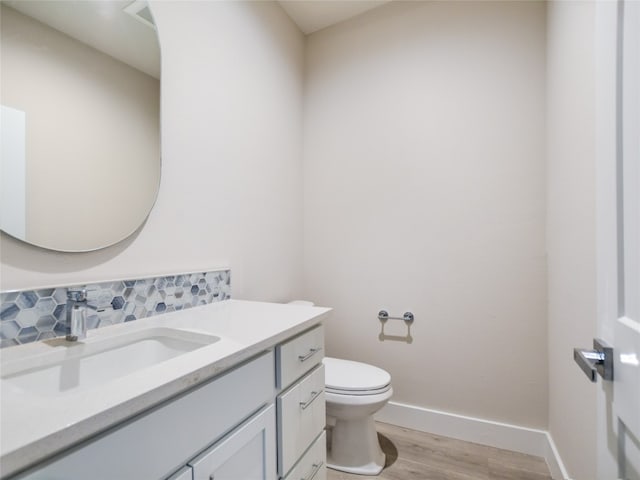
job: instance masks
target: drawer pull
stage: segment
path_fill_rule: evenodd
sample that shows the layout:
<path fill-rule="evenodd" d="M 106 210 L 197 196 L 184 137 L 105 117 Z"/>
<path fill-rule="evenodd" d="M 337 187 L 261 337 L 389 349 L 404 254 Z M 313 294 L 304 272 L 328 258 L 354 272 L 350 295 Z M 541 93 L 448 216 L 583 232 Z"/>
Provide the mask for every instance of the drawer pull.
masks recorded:
<path fill-rule="evenodd" d="M 307 354 L 298 356 L 298 359 L 300 362 L 304 362 L 310 358 L 318 352 L 322 350 L 321 348 L 311 348 Z"/>
<path fill-rule="evenodd" d="M 313 480 L 313 479 L 317 474 L 321 468 L 324 464 L 324 461 L 319 461 L 321 462 L 312 464 L 313 469 L 309 477 L 305 478 L 304 477 L 299 480 Z"/>
<path fill-rule="evenodd" d="M 300 406 L 302 410 L 304 410 L 310 405 L 319 397 L 322 392 L 322 390 L 318 391 L 313 391 L 312 390 L 310 399 L 306 402 L 300 402 Z"/>

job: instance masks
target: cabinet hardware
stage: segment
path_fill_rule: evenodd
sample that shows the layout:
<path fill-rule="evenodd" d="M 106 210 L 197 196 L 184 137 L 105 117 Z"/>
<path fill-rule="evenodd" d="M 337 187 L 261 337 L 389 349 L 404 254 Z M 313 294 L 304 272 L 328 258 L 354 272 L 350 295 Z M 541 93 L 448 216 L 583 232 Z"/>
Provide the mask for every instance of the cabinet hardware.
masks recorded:
<path fill-rule="evenodd" d="M 298 356 L 298 360 L 301 362 L 304 362 L 323 349 L 319 348 L 311 348 L 307 354 Z"/>
<path fill-rule="evenodd" d="M 322 390 L 318 391 L 313 391 L 311 392 L 311 396 L 309 400 L 305 402 L 300 402 L 300 406 L 302 410 L 304 410 L 319 397 L 322 392 Z"/>
<path fill-rule="evenodd" d="M 383 322 L 385 322 L 390 319 L 397 320 L 402 320 L 408 324 L 411 324 L 414 320 L 414 316 L 412 312 L 405 312 L 402 317 L 392 316 L 385 310 L 380 310 L 378 314 L 378 319 Z"/>
<path fill-rule="evenodd" d="M 309 477 L 305 478 L 304 477 L 299 480 L 313 480 L 321 468 L 324 464 L 324 463 L 325 462 L 321 461 L 318 463 L 311 464 L 313 469 Z"/>

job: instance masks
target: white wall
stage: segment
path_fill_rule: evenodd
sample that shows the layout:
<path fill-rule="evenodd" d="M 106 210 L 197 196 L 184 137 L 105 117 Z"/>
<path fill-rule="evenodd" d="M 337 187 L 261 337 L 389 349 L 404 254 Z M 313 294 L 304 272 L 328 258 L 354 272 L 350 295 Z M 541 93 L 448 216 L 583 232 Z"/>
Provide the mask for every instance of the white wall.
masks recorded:
<path fill-rule="evenodd" d="M 572 349 L 579 346 L 590 347 L 596 332 L 596 242 L 595 75 L 595 2 L 571 2 L 555 1 L 548 4 L 547 127 L 548 142 L 547 209 L 549 352 L 549 430 L 571 477 L 582 480 L 596 479 L 596 385 L 592 385 L 573 361 Z"/>
<path fill-rule="evenodd" d="M 298 295 L 301 281 L 302 210 L 301 203 L 301 134 L 303 55 L 304 41 L 302 35 L 279 6 L 271 3 L 219 2 L 155 2 L 152 6 L 158 27 L 162 56 L 161 112 L 163 168 L 159 198 L 148 220 L 135 236 L 111 248 L 88 254 L 59 254 L 28 246 L 2 235 L 1 256 L 1 290 L 21 289 L 47 285 L 62 285 L 116 278 L 137 278 L 151 275 L 228 266 L 232 268 L 234 297 L 279 301 Z M 64 211 L 51 214 L 67 215 Z"/>
<path fill-rule="evenodd" d="M 308 37 L 305 121 L 305 235 L 304 239 L 305 297 L 336 308 L 327 326 L 327 354 L 378 364 L 392 373 L 395 401 L 525 426 L 547 428 L 547 406 L 545 242 L 545 5 L 541 2 L 395 2 Z M 412 344 L 378 341 L 380 326 L 376 316 L 381 307 L 396 315 L 411 310 L 415 315 Z M 388 333 L 405 333 L 401 322 L 388 324 Z"/>

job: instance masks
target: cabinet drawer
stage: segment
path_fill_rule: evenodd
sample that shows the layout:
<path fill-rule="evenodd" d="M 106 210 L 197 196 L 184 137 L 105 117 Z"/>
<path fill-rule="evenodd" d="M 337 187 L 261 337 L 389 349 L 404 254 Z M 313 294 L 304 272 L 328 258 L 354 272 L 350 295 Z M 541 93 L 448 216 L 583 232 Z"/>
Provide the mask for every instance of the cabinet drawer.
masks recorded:
<path fill-rule="evenodd" d="M 326 480 L 326 434 L 323 432 L 315 441 L 299 462 L 284 479 L 286 480 Z"/>
<path fill-rule="evenodd" d="M 277 398 L 277 402 L 279 425 L 278 435 L 279 439 L 280 453 L 278 460 L 278 469 L 281 476 L 285 475 L 324 429 L 326 419 L 325 415 L 324 376 L 324 366 L 320 365 L 293 387 Z"/>
<path fill-rule="evenodd" d="M 277 375 L 277 386 L 281 389 L 285 389 L 295 381 L 321 362 L 324 350 L 324 331 L 321 325 L 298 336 L 291 340 L 276 347 L 276 356 L 278 364 Z"/>

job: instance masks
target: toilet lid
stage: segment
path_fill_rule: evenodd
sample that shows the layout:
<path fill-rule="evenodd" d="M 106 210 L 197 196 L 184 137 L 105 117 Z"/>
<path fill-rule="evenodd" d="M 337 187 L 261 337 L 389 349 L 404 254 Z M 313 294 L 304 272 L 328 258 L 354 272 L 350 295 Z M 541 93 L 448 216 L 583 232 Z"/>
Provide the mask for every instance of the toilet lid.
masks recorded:
<path fill-rule="evenodd" d="M 370 365 L 358 362 L 327 357 L 322 360 L 325 367 L 325 382 L 327 389 L 345 391 L 366 391 L 383 389 L 390 384 L 391 380 L 390 374 L 383 369 Z"/>

